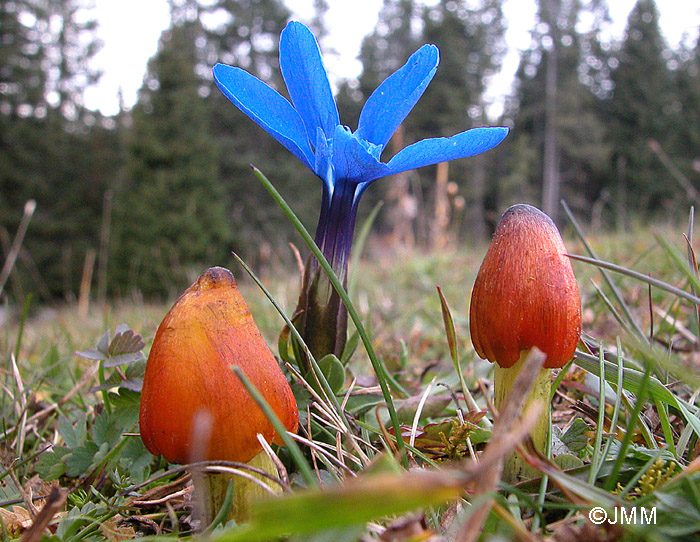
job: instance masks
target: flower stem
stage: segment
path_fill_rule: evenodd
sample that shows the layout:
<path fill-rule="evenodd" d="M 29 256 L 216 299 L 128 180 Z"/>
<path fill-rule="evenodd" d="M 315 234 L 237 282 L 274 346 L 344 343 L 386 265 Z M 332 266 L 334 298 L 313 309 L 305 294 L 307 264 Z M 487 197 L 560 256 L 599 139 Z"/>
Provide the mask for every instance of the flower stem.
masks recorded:
<path fill-rule="evenodd" d="M 524 403 L 523 411 L 535 401 L 543 402 L 544 406 L 544 412 L 533 429 L 531 435 L 535 447 L 540 453 L 545 454 L 549 438 L 549 421 L 551 413 L 550 406 L 551 380 L 551 368 L 541 368 L 532 388 Z M 517 362 L 509 368 L 503 368 L 496 364 L 494 378 L 494 405 L 499 413 L 521 369 L 529 351 L 524 351 Z M 513 451 L 504 458 L 503 479 L 506 483 L 513 484 L 528 479 L 536 478 L 540 475 L 539 471 L 527 464 L 519 453 Z"/>
<path fill-rule="evenodd" d="M 276 189 L 260 170 L 253 168 L 255 174 L 293 224 L 318 261 L 346 308 L 357 330 L 364 345 L 380 386 L 396 435 L 401 435 L 401 427 L 392 396 L 388 384 L 388 373 L 381 360 L 376 354 L 369 336 L 360 317 L 349 298 L 346 291 L 328 262 L 306 229 L 296 216 L 292 210 Z M 408 461 L 405 453 L 405 444 L 402 438 L 396 438 L 396 445 L 404 466 L 408 469 Z"/>

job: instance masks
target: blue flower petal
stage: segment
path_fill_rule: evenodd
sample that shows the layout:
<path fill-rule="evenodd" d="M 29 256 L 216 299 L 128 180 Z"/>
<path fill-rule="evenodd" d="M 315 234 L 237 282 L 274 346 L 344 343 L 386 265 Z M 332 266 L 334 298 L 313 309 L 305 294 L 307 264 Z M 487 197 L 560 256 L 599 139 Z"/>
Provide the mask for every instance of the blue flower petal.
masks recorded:
<path fill-rule="evenodd" d="M 356 134 L 360 137 L 378 145 L 384 146 L 420 98 L 435 74 L 439 60 L 439 50 L 433 45 L 424 45 L 409 58 L 405 65 L 389 77 L 372 93 L 362 110 Z"/>
<path fill-rule="evenodd" d="M 327 139 L 332 139 L 336 126 L 340 124 L 339 115 L 317 41 L 308 28 L 299 22 L 290 22 L 283 31 L 280 38 L 280 67 L 293 104 L 304 122 L 308 135 L 314 146 L 318 144 L 316 140 L 317 128 L 321 128 Z"/>
<path fill-rule="evenodd" d="M 502 127 L 489 127 L 472 129 L 448 138 L 433 138 L 420 141 L 405 148 L 393 157 L 387 165 L 392 175 L 397 173 L 433 164 L 476 155 L 491 149 L 499 144 L 508 134 L 508 128 Z"/>
<path fill-rule="evenodd" d="M 321 129 L 317 128 L 317 145 L 315 149 L 315 166 L 313 170 L 316 175 L 321 178 L 330 194 L 333 192 L 334 178 L 334 173 L 332 159 L 332 149 Z"/>
<path fill-rule="evenodd" d="M 346 128 L 342 126 L 337 126 L 333 143 L 333 161 L 336 179 L 342 179 L 358 183 L 389 175 L 391 172 L 387 166 L 372 155 L 359 139 Z"/>
<path fill-rule="evenodd" d="M 288 101 L 276 91 L 263 82 L 242 69 L 221 64 L 216 64 L 213 69 L 214 78 L 217 85 L 224 95 L 242 111 L 298 158 L 308 167 L 312 170 L 315 161 L 304 124 L 301 118 Z"/>

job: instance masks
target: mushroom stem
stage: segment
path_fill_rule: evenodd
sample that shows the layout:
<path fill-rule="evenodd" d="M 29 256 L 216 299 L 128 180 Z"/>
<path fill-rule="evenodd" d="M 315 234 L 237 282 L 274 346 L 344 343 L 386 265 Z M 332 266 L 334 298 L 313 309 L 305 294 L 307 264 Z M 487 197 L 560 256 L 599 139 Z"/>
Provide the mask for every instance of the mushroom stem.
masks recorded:
<path fill-rule="evenodd" d="M 528 406 L 536 401 L 544 404 L 543 413 L 530 433 L 536 450 L 545 455 L 549 441 L 550 410 L 551 378 L 552 369 L 543 367 L 539 372 L 531 390 L 524 403 L 522 412 L 526 411 Z M 530 351 L 526 350 L 521 353 L 519 360 L 509 368 L 504 368 L 495 363 L 494 386 L 494 405 L 499 413 Z M 512 484 L 539 476 L 539 472 L 528 464 L 517 451 L 513 451 L 504 458 L 503 479 L 506 483 Z"/>
<path fill-rule="evenodd" d="M 209 525 L 217 516 L 225 504 L 228 485 L 232 480 L 234 484 L 233 500 L 223 523 L 234 520 L 239 524 L 249 518 L 253 504 L 262 499 L 270 496 L 270 492 L 252 480 L 230 473 L 209 473 L 205 475 L 206 492 L 204 502 L 206 520 Z M 278 471 L 273 461 L 263 450 L 246 464 L 262 470 L 274 476 L 278 476 Z M 281 489 L 278 484 L 274 483 L 269 479 L 252 471 L 245 471 L 250 475 L 265 484 L 274 494 L 281 494 Z"/>

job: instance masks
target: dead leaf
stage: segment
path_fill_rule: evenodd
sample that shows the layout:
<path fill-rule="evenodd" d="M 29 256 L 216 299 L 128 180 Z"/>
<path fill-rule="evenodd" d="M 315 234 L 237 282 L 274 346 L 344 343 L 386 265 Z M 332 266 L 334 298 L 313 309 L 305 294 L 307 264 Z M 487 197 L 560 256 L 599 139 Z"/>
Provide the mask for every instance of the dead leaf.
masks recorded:
<path fill-rule="evenodd" d="M 36 516 L 32 524 L 25 532 L 20 542 L 38 542 L 43 536 L 44 532 L 54 517 L 63 507 L 67 496 L 66 492 L 57 486 L 54 486 L 45 501 L 44 505 Z"/>
<path fill-rule="evenodd" d="M 103 536 L 108 540 L 118 542 L 135 538 L 136 534 L 134 528 L 124 521 L 124 517 L 117 515 L 112 518 L 102 523 L 99 528 Z"/>
<path fill-rule="evenodd" d="M 31 516 L 28 510 L 20 506 L 15 505 L 9 510 L 0 507 L 0 516 L 4 525 L 11 537 L 16 537 L 18 536 L 31 526 L 32 522 Z"/>

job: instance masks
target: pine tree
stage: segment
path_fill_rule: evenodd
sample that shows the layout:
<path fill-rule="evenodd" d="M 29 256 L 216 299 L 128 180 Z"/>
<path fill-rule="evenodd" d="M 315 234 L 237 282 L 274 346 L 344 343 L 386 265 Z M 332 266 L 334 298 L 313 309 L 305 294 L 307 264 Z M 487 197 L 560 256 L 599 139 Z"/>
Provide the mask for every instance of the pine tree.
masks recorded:
<path fill-rule="evenodd" d="M 37 208 L 27 234 L 17 268 L 15 293 L 39 292 L 45 302 L 56 296 L 71 299 L 78 290 L 81 271 L 87 251 L 96 248 L 104 193 L 118 167 L 113 150 L 119 147 L 115 131 L 104 128 L 100 115 L 83 116 L 95 122 L 78 124 L 68 121 L 60 109 L 61 99 L 70 100 L 78 110 L 86 84 L 67 84 L 89 61 L 94 52 L 95 26 L 81 26 L 76 17 L 78 3 L 71 0 L 29 1 L 0 2 L 0 89 L 0 227 L 6 236 L 15 231 L 24 203 L 29 199 L 36 200 Z M 73 6 L 72 16 L 63 18 L 58 16 L 68 5 Z M 68 39 L 79 34 L 81 39 Z"/>
<path fill-rule="evenodd" d="M 374 31 L 363 40 L 359 57 L 362 63 L 363 69 L 359 81 L 359 90 L 362 95 L 361 100 L 364 102 L 381 82 L 405 63 L 408 58 L 418 47 L 420 38 L 415 30 L 415 24 L 420 16 L 420 9 L 413 0 L 384 0 Z"/>
<path fill-rule="evenodd" d="M 505 23 L 500 1 L 484 0 L 475 5 L 462 1 L 442 0 L 423 13 L 422 41 L 436 44 L 440 50 L 440 64 L 434 78 L 410 119 L 418 138 L 446 136 L 471 128 L 489 124 L 485 108 L 484 94 L 489 78 L 498 71 L 505 51 Z M 494 167 L 497 151 L 487 155 L 450 163 L 449 168 L 449 180 L 455 183 L 466 203 L 464 220 L 467 227 L 467 241 L 480 240 L 486 236 L 486 210 L 487 187 L 495 182 Z M 446 203 L 445 182 L 434 184 L 442 178 L 430 168 L 420 172 L 424 188 L 435 186 L 434 192 L 435 220 L 446 222 L 449 217 L 443 216 Z"/>
<path fill-rule="evenodd" d="M 613 117 L 611 138 L 614 146 L 613 165 L 618 182 L 617 198 L 633 207 L 657 212 L 670 202 L 669 198 L 680 194 L 674 182 L 670 180 L 669 174 L 649 149 L 650 140 L 655 140 L 664 148 L 668 148 L 672 138 L 673 128 L 678 119 L 678 97 L 672 74 L 667 65 L 668 47 L 661 33 L 659 25 L 659 13 L 653 0 L 638 0 L 629 16 L 624 39 L 615 58 L 617 65 L 612 75 L 614 87 L 610 108 Z M 630 197 L 628 193 L 634 193 L 634 198 Z"/>
<path fill-rule="evenodd" d="M 31 2 L 27 0 L 18 0 L 10 2 L 0 2 L 0 78 L 0 113 L 5 117 L 26 117 L 34 115 L 41 116 L 46 114 L 47 49 L 41 38 L 49 31 L 48 10 L 45 2 Z"/>
<path fill-rule="evenodd" d="M 251 172 L 250 165 L 254 165 L 269 177 L 305 223 L 311 228 L 317 217 L 321 196 L 320 181 L 296 159 L 252 122 L 223 96 L 212 83 L 210 94 L 206 99 L 210 114 L 212 131 L 220 151 L 220 174 L 232 205 L 233 249 L 253 265 L 270 263 L 268 258 L 282 255 L 283 260 L 291 261 L 291 255 L 287 245 L 289 241 L 298 242 L 298 237 L 292 227 Z M 227 15 L 224 23 L 207 29 L 207 73 L 215 62 L 238 66 L 255 75 L 286 95 L 286 91 L 279 68 L 278 53 L 279 36 L 291 14 L 280 0 L 218 0 L 207 5 L 206 11 Z"/>
<path fill-rule="evenodd" d="M 202 44 L 203 31 L 195 13 L 190 13 L 180 6 L 174 6 L 172 12 L 173 24 L 161 37 L 158 52 L 149 62 L 147 75 L 133 113 L 133 127 L 130 137 L 127 181 L 116 196 L 115 215 L 117 240 L 114 276 L 121 294 L 135 288 L 148 295 L 178 293 L 198 275 L 203 267 L 224 263 L 230 246 L 230 228 L 226 215 L 225 192 L 219 177 L 217 147 L 210 130 L 207 105 L 203 98 L 208 84 L 199 76 L 202 51 L 196 44 Z"/>
<path fill-rule="evenodd" d="M 700 132 L 698 128 L 700 124 L 700 30 L 699 28 L 694 48 L 682 47 L 680 54 L 678 81 L 679 102 L 680 110 L 679 116 L 682 121 L 679 125 L 676 139 L 669 151 L 675 150 L 682 169 L 690 178 L 697 178 L 700 173 Z"/>
<path fill-rule="evenodd" d="M 97 21 L 93 18 L 84 18 L 92 4 L 89 0 L 53 0 L 50 4 L 50 15 L 53 25 L 57 30 L 50 46 L 55 65 L 53 80 L 49 81 L 50 92 L 64 117 L 73 122 L 80 121 L 85 122 L 88 114 L 84 107 L 83 96 L 85 89 L 99 81 L 100 73 L 91 65 L 91 60 L 101 47 L 101 43 L 96 39 Z"/>
<path fill-rule="evenodd" d="M 418 47 L 425 43 L 434 43 L 440 50 L 440 65 L 425 94 L 397 132 L 395 145 L 390 152 L 423 138 L 446 136 L 474 127 L 487 124 L 483 94 L 488 78 L 497 71 L 505 50 L 504 36 L 505 28 L 500 1 L 484 0 L 474 5 L 461 1 L 442 0 L 428 8 L 411 0 L 384 0 L 376 28 L 363 42 L 360 56 L 363 66 L 357 89 L 341 88 L 342 103 L 349 111 L 366 100 L 381 81 L 401 66 Z M 409 227 L 416 230 L 418 241 L 429 242 L 433 237 L 433 208 L 437 209 L 435 197 L 444 199 L 445 194 L 435 195 L 436 168 L 425 168 L 382 183 L 389 206 L 386 212 L 388 223 L 384 225 L 395 232 L 408 230 L 405 221 L 417 222 Z M 475 196 L 468 202 L 471 212 L 470 221 L 473 237 L 482 236 L 484 193 L 480 188 L 485 178 L 481 159 L 450 163 L 449 178 L 457 183 L 462 194 Z M 375 198 L 382 196 L 378 187 L 365 197 L 371 203 L 372 193 Z M 401 210 L 423 206 L 416 215 Z M 353 109 L 359 115 L 359 106 Z M 442 192 L 445 183 L 440 182 Z"/>
<path fill-rule="evenodd" d="M 549 215 L 556 217 L 559 211 L 559 199 L 565 199 L 573 208 L 586 207 L 600 195 L 599 179 L 604 178 L 609 158 L 609 150 L 601 100 L 609 91 L 610 85 L 604 48 L 599 39 L 599 33 L 609 19 L 605 3 L 601 1 L 582 2 L 578 0 L 539 0 L 536 25 L 532 32 L 532 47 L 524 52 L 516 75 L 515 98 L 507 104 L 505 115 L 514 123 L 514 130 L 503 147 L 508 161 L 508 172 L 500 186 L 501 207 L 520 201 L 539 202 Z M 588 30 L 581 30 L 581 21 L 584 14 L 592 21 Z"/>

